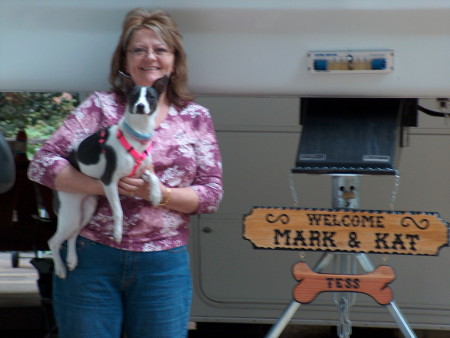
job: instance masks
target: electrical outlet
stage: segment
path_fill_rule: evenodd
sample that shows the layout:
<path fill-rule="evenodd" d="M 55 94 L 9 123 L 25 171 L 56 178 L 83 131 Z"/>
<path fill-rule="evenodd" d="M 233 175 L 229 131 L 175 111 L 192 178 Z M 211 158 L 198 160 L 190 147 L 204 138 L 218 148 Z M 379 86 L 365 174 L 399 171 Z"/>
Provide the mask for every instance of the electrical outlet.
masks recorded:
<path fill-rule="evenodd" d="M 448 109 L 450 104 L 450 99 L 448 98 L 437 98 L 436 100 L 437 104 L 437 108 L 441 110 L 444 109 Z"/>

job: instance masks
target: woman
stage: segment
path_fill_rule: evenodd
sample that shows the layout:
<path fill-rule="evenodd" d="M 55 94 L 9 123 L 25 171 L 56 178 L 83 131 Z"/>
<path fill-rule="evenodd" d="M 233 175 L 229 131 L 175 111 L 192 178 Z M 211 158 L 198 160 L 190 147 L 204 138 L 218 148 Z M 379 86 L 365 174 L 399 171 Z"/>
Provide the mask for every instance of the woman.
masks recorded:
<path fill-rule="evenodd" d="M 187 89 L 187 75 L 186 58 L 180 34 L 174 21 L 166 12 L 135 9 L 127 14 L 120 39 L 112 59 L 110 78 L 112 92 L 96 92 L 79 106 L 34 157 L 29 170 L 30 179 L 55 189 L 74 193 L 81 192 L 99 195 L 99 205 L 93 217 L 80 234 L 77 243 L 79 266 L 68 273 L 66 281 L 55 277 L 53 288 L 53 302 L 60 337 L 120 337 L 123 331 L 128 338 L 159 337 L 186 337 L 191 299 L 191 283 L 187 248 L 189 214 L 214 213 L 222 197 L 222 182 L 221 159 L 211 119 L 208 110 L 194 103 Z M 113 241 L 111 210 L 99 182 L 80 173 L 64 159 L 82 138 L 100 129 L 118 123 L 125 110 L 125 91 L 132 85 L 147 86 L 165 75 L 170 77 L 167 89 L 160 100 L 152 150 L 153 168 L 161 182 L 162 201 L 158 207 L 146 200 L 150 187 L 141 177 L 123 178 L 118 185 L 124 214 L 124 234 L 120 245 Z"/>

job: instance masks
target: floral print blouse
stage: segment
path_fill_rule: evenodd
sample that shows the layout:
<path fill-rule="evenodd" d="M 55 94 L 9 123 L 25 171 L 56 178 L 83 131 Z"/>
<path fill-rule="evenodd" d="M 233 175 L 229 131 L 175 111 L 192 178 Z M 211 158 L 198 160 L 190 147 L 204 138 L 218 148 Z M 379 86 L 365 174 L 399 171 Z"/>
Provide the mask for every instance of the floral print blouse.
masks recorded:
<path fill-rule="evenodd" d="M 199 202 L 197 213 L 215 213 L 223 196 L 221 158 L 211 117 L 207 109 L 195 103 L 191 102 L 181 111 L 171 105 L 167 117 L 156 130 L 152 138 L 153 142 L 152 156 L 155 172 L 163 184 L 169 187 L 191 187 L 198 194 Z M 82 236 L 105 245 L 121 249 L 140 252 L 167 250 L 187 244 L 189 232 L 188 227 L 190 215 L 170 210 L 163 207 L 155 207 L 149 202 L 140 198 L 120 195 L 120 199 L 124 213 L 123 236 L 121 243 L 117 244 L 113 238 L 113 228 L 112 213 L 108 202 L 104 196 L 99 196 L 97 209 L 92 219 L 81 232 Z M 81 103 L 37 153 L 30 164 L 28 175 L 30 179 L 53 189 L 56 176 L 69 164 L 65 158 L 83 138 L 99 130 L 118 123 L 123 115 L 125 107 L 114 93 L 104 92 L 95 92 Z"/>

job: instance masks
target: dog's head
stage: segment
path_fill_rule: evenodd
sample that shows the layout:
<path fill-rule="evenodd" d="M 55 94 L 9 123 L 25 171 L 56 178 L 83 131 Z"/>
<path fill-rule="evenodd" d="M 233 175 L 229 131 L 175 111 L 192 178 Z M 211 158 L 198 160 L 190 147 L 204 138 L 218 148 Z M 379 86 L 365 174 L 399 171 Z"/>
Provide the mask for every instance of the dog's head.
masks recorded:
<path fill-rule="evenodd" d="M 155 81 L 154 85 L 150 87 L 146 87 L 136 86 L 132 87 L 127 96 L 127 103 L 129 108 L 129 112 L 135 114 L 140 114 L 149 115 L 153 114 L 156 110 L 158 103 L 160 97 L 167 85 L 168 78 L 165 76 Z"/>

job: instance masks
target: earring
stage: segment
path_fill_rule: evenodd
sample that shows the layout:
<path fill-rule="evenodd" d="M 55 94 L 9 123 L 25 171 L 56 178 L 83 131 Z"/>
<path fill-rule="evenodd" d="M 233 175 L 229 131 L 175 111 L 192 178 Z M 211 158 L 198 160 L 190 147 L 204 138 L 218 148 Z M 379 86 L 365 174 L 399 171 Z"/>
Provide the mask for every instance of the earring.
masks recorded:
<path fill-rule="evenodd" d="M 164 92 L 167 92 L 167 90 L 169 83 L 171 75 L 171 73 L 166 73 L 165 76 L 166 80 L 165 78 L 164 88 Z"/>

